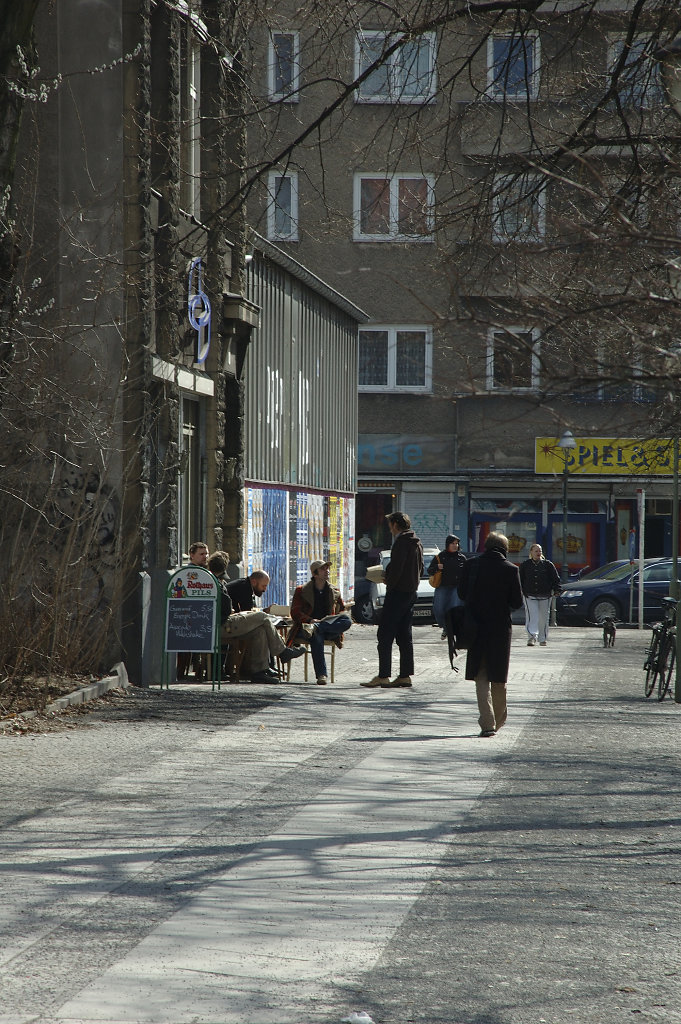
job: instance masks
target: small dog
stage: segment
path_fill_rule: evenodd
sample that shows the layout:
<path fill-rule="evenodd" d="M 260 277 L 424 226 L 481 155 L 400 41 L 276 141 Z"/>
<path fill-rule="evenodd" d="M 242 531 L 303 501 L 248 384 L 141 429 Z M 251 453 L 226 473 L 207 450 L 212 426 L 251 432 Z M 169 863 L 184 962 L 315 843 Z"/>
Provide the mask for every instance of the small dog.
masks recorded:
<path fill-rule="evenodd" d="M 604 647 L 614 647 L 616 635 L 616 626 L 614 620 L 608 617 L 603 620 L 603 643 Z"/>

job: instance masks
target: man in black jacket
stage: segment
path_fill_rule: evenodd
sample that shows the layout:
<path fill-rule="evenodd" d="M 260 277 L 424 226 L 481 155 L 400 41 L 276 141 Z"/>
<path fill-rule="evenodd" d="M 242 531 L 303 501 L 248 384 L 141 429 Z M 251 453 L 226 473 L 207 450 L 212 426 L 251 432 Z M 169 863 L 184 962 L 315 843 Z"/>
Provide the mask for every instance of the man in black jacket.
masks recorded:
<path fill-rule="evenodd" d="M 256 606 L 256 598 L 261 596 L 265 593 L 270 581 L 269 575 L 263 570 L 254 570 L 248 577 L 240 578 L 227 584 L 228 589 L 234 612 L 243 612 L 253 610 Z"/>
<path fill-rule="evenodd" d="M 385 571 L 386 593 L 377 634 L 379 662 L 378 675 L 360 685 L 367 687 L 411 687 L 414 664 L 412 629 L 413 608 L 423 568 L 423 546 L 412 530 L 410 518 L 402 512 L 394 512 L 386 516 L 393 539 L 390 561 Z M 393 642 L 397 643 L 400 659 L 399 676 L 390 681 Z"/>
<path fill-rule="evenodd" d="M 228 563 L 217 554 L 208 560 L 208 568 L 219 580 L 222 592 L 221 609 L 221 643 L 225 645 L 241 637 L 248 637 L 248 645 L 243 665 L 253 682 L 259 683 L 278 681 L 278 675 L 269 668 L 270 658 L 277 657 L 284 664 L 306 653 L 304 648 L 296 646 L 287 647 L 272 622 L 266 611 L 255 609 L 255 597 L 263 594 L 269 582 L 269 576 L 263 571 L 257 570 L 248 577 L 227 584 L 225 578 Z"/>
<path fill-rule="evenodd" d="M 539 642 L 540 646 L 547 646 L 551 599 L 562 591 L 558 573 L 553 563 L 544 557 L 541 544 L 533 543 L 529 551 L 530 557 L 520 565 L 520 580 L 525 601 L 526 619 L 526 627 L 528 634 L 528 646 L 534 646 Z"/>

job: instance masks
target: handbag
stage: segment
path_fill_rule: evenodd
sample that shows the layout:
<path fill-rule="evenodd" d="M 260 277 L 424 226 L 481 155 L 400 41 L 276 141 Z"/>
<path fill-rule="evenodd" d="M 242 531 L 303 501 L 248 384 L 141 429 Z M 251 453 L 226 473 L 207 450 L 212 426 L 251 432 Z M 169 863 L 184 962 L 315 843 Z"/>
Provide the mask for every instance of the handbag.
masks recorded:
<path fill-rule="evenodd" d="M 437 570 L 433 575 L 429 576 L 428 581 L 431 587 L 437 589 L 441 585 L 442 577 L 442 570 Z"/>

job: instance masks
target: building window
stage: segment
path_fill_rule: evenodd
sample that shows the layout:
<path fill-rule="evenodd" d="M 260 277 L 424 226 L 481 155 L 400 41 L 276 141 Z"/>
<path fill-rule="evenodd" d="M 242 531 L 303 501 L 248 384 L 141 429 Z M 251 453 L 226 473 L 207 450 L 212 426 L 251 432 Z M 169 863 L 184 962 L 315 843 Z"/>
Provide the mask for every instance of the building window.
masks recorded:
<path fill-rule="evenodd" d="M 486 387 L 490 391 L 505 391 L 530 390 L 538 388 L 540 380 L 539 335 L 537 330 L 518 327 L 492 328 L 488 334 L 487 351 Z"/>
<path fill-rule="evenodd" d="M 621 104 L 625 109 L 647 109 L 659 106 L 663 99 L 663 90 L 660 76 L 659 63 L 654 56 L 656 43 L 649 38 L 635 38 L 627 45 L 625 39 L 620 37 L 610 37 L 608 47 L 608 80 L 606 84 L 608 88 L 614 84 Z M 617 70 L 624 53 L 624 64 Z M 618 76 L 613 83 L 613 75 Z"/>
<path fill-rule="evenodd" d="M 433 197 L 434 193 L 432 177 L 414 174 L 390 175 L 355 175 L 355 219 L 354 240 L 389 241 L 397 240 L 430 241 L 433 235 Z"/>
<path fill-rule="evenodd" d="M 267 228 L 269 238 L 273 240 L 292 241 L 298 241 L 298 185 L 296 172 L 290 172 L 283 174 L 271 173 L 268 178 Z"/>
<path fill-rule="evenodd" d="M 540 47 L 539 36 L 535 32 L 520 33 L 494 33 L 489 36 L 487 42 L 487 93 L 491 98 L 518 101 L 537 98 L 539 90 L 540 62 Z"/>
<path fill-rule="evenodd" d="M 200 128 L 200 95 L 201 81 L 200 42 L 191 25 L 187 24 L 183 30 L 184 41 L 181 63 L 181 129 L 180 133 L 181 151 L 181 202 L 184 212 L 200 220 L 201 133 Z"/>
<path fill-rule="evenodd" d="M 364 328 L 359 331 L 359 390 L 421 393 L 430 392 L 432 384 L 432 334 L 429 328 L 421 326 L 379 326 L 372 328 Z"/>
<path fill-rule="evenodd" d="M 541 175 L 526 173 L 497 175 L 494 180 L 492 200 L 492 240 L 499 243 L 518 242 L 524 243 L 540 241 L 545 237 L 546 205 L 546 181 Z"/>
<path fill-rule="evenodd" d="M 435 37 L 433 33 L 426 33 L 415 39 L 407 40 L 395 50 L 366 77 L 357 90 L 356 98 L 359 103 L 414 103 L 426 101 L 435 94 Z M 381 58 L 384 53 L 395 43 L 398 37 L 384 32 L 367 32 L 362 33 L 356 40 L 355 61 L 355 76 L 359 77 Z"/>
<path fill-rule="evenodd" d="M 268 74 L 268 90 L 270 99 L 290 103 L 298 102 L 300 64 L 299 55 L 299 36 L 297 32 L 273 32 L 270 38 L 269 47 Z"/>

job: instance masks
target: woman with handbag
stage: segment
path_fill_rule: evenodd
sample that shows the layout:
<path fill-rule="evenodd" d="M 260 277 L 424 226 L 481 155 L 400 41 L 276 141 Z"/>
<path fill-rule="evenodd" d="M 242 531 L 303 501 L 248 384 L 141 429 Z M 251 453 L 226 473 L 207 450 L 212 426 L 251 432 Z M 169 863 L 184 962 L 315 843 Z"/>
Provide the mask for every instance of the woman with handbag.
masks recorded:
<path fill-rule="evenodd" d="M 465 555 L 460 551 L 460 539 L 453 534 L 446 537 L 444 550 L 439 552 L 432 560 L 428 568 L 428 574 L 435 589 L 433 604 L 433 613 L 439 627 L 443 630 L 442 638 L 446 638 L 446 614 L 449 609 L 457 606 L 461 603 L 457 589 L 463 568 L 467 560 Z M 439 573 L 439 584 L 437 581 Z"/>

